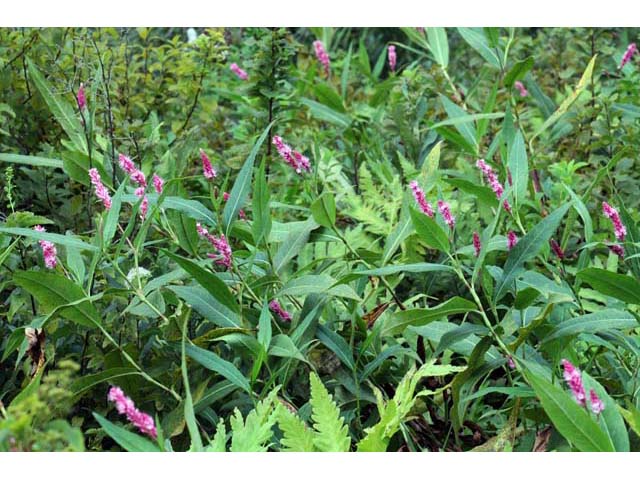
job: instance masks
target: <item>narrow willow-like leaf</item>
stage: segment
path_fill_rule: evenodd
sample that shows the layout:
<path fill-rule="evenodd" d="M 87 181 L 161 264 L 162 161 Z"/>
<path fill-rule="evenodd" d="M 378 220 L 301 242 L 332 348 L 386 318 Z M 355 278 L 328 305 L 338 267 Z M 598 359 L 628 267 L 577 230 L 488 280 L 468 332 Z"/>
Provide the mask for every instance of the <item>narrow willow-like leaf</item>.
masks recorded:
<path fill-rule="evenodd" d="M 0 233 L 23 236 L 36 239 L 37 240 L 45 240 L 53 243 L 57 245 L 61 245 L 70 248 L 93 251 L 98 251 L 98 248 L 92 245 L 70 236 L 47 232 L 39 232 L 32 229 L 26 228 L 0 227 Z"/>
<path fill-rule="evenodd" d="M 605 332 L 609 330 L 622 330 L 636 328 L 640 326 L 634 316 L 630 313 L 625 311 L 610 309 L 607 309 L 580 316 L 561 322 L 548 336 L 544 338 L 545 342 L 568 336 L 584 333 L 594 333 Z"/>
<path fill-rule="evenodd" d="M 448 253 L 450 247 L 449 240 L 446 233 L 444 231 L 434 220 L 423 213 L 411 208 L 410 211 L 411 220 L 416 231 L 421 240 L 431 247 Z"/>
<path fill-rule="evenodd" d="M 407 327 L 412 326 L 418 327 L 440 318 L 455 314 L 468 312 L 476 310 L 477 306 L 474 303 L 460 297 L 454 297 L 435 307 L 427 309 L 412 309 L 399 312 L 388 318 L 383 328 L 381 335 L 397 335 L 402 333 Z"/>
<path fill-rule="evenodd" d="M 337 355 L 346 367 L 353 371 L 355 368 L 352 351 L 347 342 L 337 333 L 323 325 L 319 325 L 317 332 L 318 339 Z"/>
<path fill-rule="evenodd" d="M 185 351 L 188 356 L 206 368 L 220 374 L 232 383 L 246 392 L 252 394 L 251 387 L 248 380 L 236 366 L 220 357 L 214 353 L 193 345 L 186 345 Z"/>
<path fill-rule="evenodd" d="M 240 327 L 241 323 L 239 315 L 220 302 L 205 289 L 199 286 L 169 286 L 168 289 L 172 291 L 204 317 L 217 325 L 224 327 Z"/>
<path fill-rule="evenodd" d="M 145 438 L 139 435 L 129 431 L 111 422 L 94 411 L 93 415 L 100 425 L 109 436 L 125 450 L 128 452 L 160 452 L 158 446 Z"/>
<path fill-rule="evenodd" d="M 54 159 L 35 156 L 29 156 L 16 154 L 0 153 L 0 162 L 17 163 L 17 164 L 35 166 L 40 167 L 63 168 L 63 161 L 58 159 Z"/>
<path fill-rule="evenodd" d="M 426 31 L 428 40 L 429 48 L 434 56 L 435 60 L 444 68 L 447 68 L 449 61 L 449 49 L 447 36 L 445 28 L 441 27 L 429 27 L 425 29 Z"/>
<path fill-rule="evenodd" d="M 640 281 L 630 276 L 609 271 L 604 269 L 596 268 L 588 268 L 578 272 L 577 278 L 586 283 L 602 294 L 616 298 L 624 302 L 634 304 L 640 304 Z"/>
<path fill-rule="evenodd" d="M 523 203 L 526 196 L 528 183 L 529 173 L 526 147 L 522 133 L 518 129 L 510 146 L 508 154 L 508 167 L 511 174 L 513 185 L 512 191 L 515 202 L 515 207 L 517 211 Z"/>

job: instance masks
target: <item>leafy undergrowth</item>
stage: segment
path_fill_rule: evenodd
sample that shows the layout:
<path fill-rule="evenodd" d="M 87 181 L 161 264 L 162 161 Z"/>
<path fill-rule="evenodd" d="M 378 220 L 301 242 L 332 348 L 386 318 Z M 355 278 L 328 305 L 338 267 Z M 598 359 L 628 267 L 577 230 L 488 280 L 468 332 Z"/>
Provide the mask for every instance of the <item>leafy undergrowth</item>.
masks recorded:
<path fill-rule="evenodd" d="M 4 170 L 0 235 L 0 451 L 340 451 L 632 451 L 640 449 L 640 344 L 638 340 L 640 292 L 639 184 L 637 170 L 640 106 L 635 29 L 404 28 L 400 29 L 66 29 L 0 29 L 0 161 Z"/>

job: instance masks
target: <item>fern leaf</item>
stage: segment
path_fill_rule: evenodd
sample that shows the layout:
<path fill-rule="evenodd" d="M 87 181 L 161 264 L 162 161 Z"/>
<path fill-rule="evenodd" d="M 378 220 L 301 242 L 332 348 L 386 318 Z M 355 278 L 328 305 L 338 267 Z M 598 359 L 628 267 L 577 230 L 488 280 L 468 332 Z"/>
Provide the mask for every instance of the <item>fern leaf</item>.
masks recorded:
<path fill-rule="evenodd" d="M 314 432 L 308 428 L 304 422 L 286 408 L 281 405 L 278 408 L 278 426 L 283 433 L 283 437 L 280 441 L 283 451 L 300 452 L 314 452 Z"/>
<path fill-rule="evenodd" d="M 350 444 L 350 438 L 348 434 L 348 429 L 340 415 L 340 410 L 333 401 L 331 396 L 315 373 L 310 373 L 312 417 L 317 434 L 314 439 L 314 445 L 319 451 L 326 452 L 345 452 L 349 450 Z"/>
<path fill-rule="evenodd" d="M 216 432 L 213 439 L 210 444 L 206 449 L 206 451 L 211 452 L 226 452 L 226 429 L 223 418 L 222 420 L 221 418 L 216 428 Z"/>
<path fill-rule="evenodd" d="M 273 404 L 277 389 L 275 389 L 249 413 L 243 422 L 242 414 L 236 408 L 230 420 L 232 431 L 232 442 L 230 451 L 235 452 L 266 452 L 273 434 L 272 429 L 276 421 L 276 411 Z"/>

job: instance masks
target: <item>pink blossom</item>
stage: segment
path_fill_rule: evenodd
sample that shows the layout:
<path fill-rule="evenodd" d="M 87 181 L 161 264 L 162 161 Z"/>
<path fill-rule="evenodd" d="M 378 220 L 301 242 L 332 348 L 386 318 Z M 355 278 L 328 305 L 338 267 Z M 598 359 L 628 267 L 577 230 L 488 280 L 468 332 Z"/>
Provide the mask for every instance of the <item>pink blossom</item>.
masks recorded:
<path fill-rule="evenodd" d="M 481 241 L 478 233 L 474 231 L 473 234 L 473 244 L 475 252 L 475 256 L 477 257 L 480 255 L 481 247 Z"/>
<path fill-rule="evenodd" d="M 154 439 L 157 437 L 157 431 L 153 417 L 146 413 L 142 412 L 135 407 L 135 404 L 132 399 L 126 396 L 122 390 L 118 387 L 112 386 L 108 393 L 108 400 L 114 403 L 119 414 L 125 414 L 128 420 L 143 433 Z"/>
<path fill-rule="evenodd" d="M 119 163 L 121 167 L 127 174 L 132 175 L 137 170 L 132 160 L 127 156 L 121 153 L 119 155 Z"/>
<path fill-rule="evenodd" d="M 397 60 L 396 49 L 395 45 L 389 45 L 388 48 L 388 58 L 389 66 L 392 72 L 395 72 Z"/>
<path fill-rule="evenodd" d="M 235 63 L 230 64 L 230 69 L 234 74 L 235 72 L 236 76 L 242 80 L 248 80 L 248 74 L 241 68 Z"/>
<path fill-rule="evenodd" d="M 511 355 L 507 356 L 507 365 L 508 365 L 510 369 L 515 369 L 516 367 L 515 361 L 513 359 Z"/>
<path fill-rule="evenodd" d="M 289 322 L 293 319 L 290 313 L 284 310 L 278 301 L 274 299 L 269 304 L 269 306 L 270 310 L 280 317 L 280 319 L 284 321 Z"/>
<path fill-rule="evenodd" d="M 86 107 L 86 96 L 83 83 L 81 83 L 78 90 L 77 95 L 77 103 L 80 110 L 84 110 Z"/>
<path fill-rule="evenodd" d="M 110 210 L 112 203 L 111 198 L 107 189 L 101 181 L 101 178 L 96 168 L 93 168 L 88 171 L 91 182 L 94 186 L 96 195 L 102 202 L 106 210 Z"/>
<path fill-rule="evenodd" d="M 228 269 L 230 269 L 232 265 L 232 251 L 224 234 L 221 234 L 219 238 L 209 233 L 207 229 L 203 227 L 200 223 L 196 223 L 196 228 L 198 235 L 206 239 L 218 252 L 218 254 L 208 254 L 209 258 L 215 259 L 216 263 L 224 266 Z"/>
<path fill-rule="evenodd" d="M 141 203 L 139 211 L 140 215 L 140 217 L 143 221 L 146 217 L 149 203 L 148 198 L 145 194 L 144 196 Z"/>
<path fill-rule="evenodd" d="M 273 137 L 272 142 L 276 147 L 279 154 L 297 173 L 301 173 L 303 169 L 308 172 L 311 169 L 309 159 L 297 151 L 293 150 L 290 146 L 283 142 L 282 138 L 277 135 Z"/>
<path fill-rule="evenodd" d="M 632 43 L 628 45 L 627 49 L 623 55 L 619 68 L 620 69 L 621 69 L 631 60 L 633 55 L 638 52 L 638 51 L 637 47 L 635 43 Z"/>
<path fill-rule="evenodd" d="M 519 81 L 515 81 L 514 83 L 514 87 L 518 90 L 521 97 L 526 97 L 528 94 L 528 92 L 523 83 Z"/>
<path fill-rule="evenodd" d="M 434 217 L 434 212 L 431 206 L 426 200 L 425 194 L 416 181 L 412 181 L 410 184 L 410 188 L 412 189 L 415 200 L 418 205 L 423 213 L 432 218 Z"/>
<path fill-rule="evenodd" d="M 319 39 L 313 42 L 314 51 L 315 49 L 315 54 L 318 60 L 322 65 L 324 69 L 325 75 L 328 77 L 330 74 L 330 60 L 328 55 L 323 44 Z"/>
<path fill-rule="evenodd" d="M 624 247 L 618 244 L 613 244 L 608 246 L 609 249 L 619 257 L 624 259 L 625 252 Z"/>
<path fill-rule="evenodd" d="M 565 359 L 561 359 L 561 364 L 564 370 L 563 376 L 569 387 L 576 402 L 581 406 L 585 406 L 586 396 L 581 376 L 581 372 L 569 361 Z"/>
<path fill-rule="evenodd" d="M 565 257 L 565 253 L 564 251 L 555 239 L 552 238 L 550 241 L 550 244 L 553 251 L 560 260 L 564 259 Z"/>
<path fill-rule="evenodd" d="M 602 202 L 602 207 L 604 215 L 609 218 L 612 222 L 614 227 L 614 232 L 617 239 L 622 243 L 625 239 L 626 233 L 626 228 L 622 222 L 620 217 L 618 211 L 606 202 Z"/>
<path fill-rule="evenodd" d="M 204 151 L 205 150 L 200 149 L 200 153 L 203 169 L 203 175 L 208 179 L 212 179 L 217 177 L 217 172 L 212 166 L 211 162 L 209 158 Z"/>
<path fill-rule="evenodd" d="M 152 179 L 155 191 L 159 194 L 162 194 L 164 185 L 164 181 L 161 177 L 154 173 L 153 177 Z"/>
<path fill-rule="evenodd" d="M 440 212 L 445 222 L 452 230 L 455 226 L 455 217 L 451 213 L 449 204 L 443 200 L 439 200 L 437 204 Z"/>
<path fill-rule="evenodd" d="M 507 235 L 507 249 L 510 250 L 517 244 L 518 240 L 518 238 L 514 231 L 509 231 Z"/>
<path fill-rule="evenodd" d="M 488 165 L 482 158 L 476 161 L 476 165 L 482 172 L 486 180 L 489 184 L 499 201 L 504 194 L 504 188 L 498 179 L 497 175 L 496 175 L 491 166 Z M 509 213 L 511 213 L 511 207 L 508 201 L 505 199 L 503 202 L 503 206 L 505 210 Z"/>
<path fill-rule="evenodd" d="M 132 181 L 133 181 L 141 187 L 146 189 L 147 184 L 145 174 L 141 171 L 136 169 L 131 175 L 130 177 Z"/>
<path fill-rule="evenodd" d="M 591 409 L 594 414 L 598 415 L 604 410 L 605 406 L 601 399 L 598 396 L 594 389 L 590 389 L 589 395 L 590 397 L 590 405 Z"/>
<path fill-rule="evenodd" d="M 46 268 L 50 269 L 54 269 L 57 264 L 57 249 L 53 243 L 45 240 L 39 240 L 39 243 L 42 249 L 45 264 Z M 35 231 L 40 232 L 46 232 L 45 228 L 40 225 L 36 225 L 34 228 Z"/>
<path fill-rule="evenodd" d="M 135 189 L 134 194 L 136 197 L 141 198 L 144 196 L 145 192 L 145 188 L 143 187 L 139 187 Z"/>

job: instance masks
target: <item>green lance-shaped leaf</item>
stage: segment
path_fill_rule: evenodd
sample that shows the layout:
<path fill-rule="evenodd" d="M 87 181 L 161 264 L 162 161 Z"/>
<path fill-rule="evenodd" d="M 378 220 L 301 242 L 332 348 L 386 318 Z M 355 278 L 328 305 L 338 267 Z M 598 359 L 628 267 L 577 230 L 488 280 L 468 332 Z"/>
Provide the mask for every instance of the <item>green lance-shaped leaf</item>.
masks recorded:
<path fill-rule="evenodd" d="M 529 174 L 528 162 L 527 157 L 526 147 L 522 133 L 518 130 L 510 146 L 508 154 L 508 166 L 513 182 L 513 194 L 515 201 L 515 207 L 517 211 L 522 204 L 526 197 Z"/>
<path fill-rule="evenodd" d="M 63 235 L 47 232 L 39 232 L 35 230 L 27 228 L 0 227 L 0 234 L 17 235 L 32 238 L 38 240 L 45 240 L 53 243 L 57 245 L 61 245 L 70 248 L 82 250 L 97 251 L 98 249 L 96 246 L 89 244 L 78 239 L 67 235 Z"/>
<path fill-rule="evenodd" d="M 583 315 L 562 322 L 543 340 L 546 342 L 560 338 L 585 333 L 589 333 L 593 334 L 613 330 L 622 330 L 636 328 L 640 326 L 634 316 L 630 313 L 625 311 L 610 309 L 606 309 L 594 313 Z"/>
<path fill-rule="evenodd" d="M 423 326 L 437 319 L 451 315 L 473 311 L 477 308 L 474 303 L 460 297 L 454 297 L 435 307 L 426 309 L 412 309 L 399 312 L 388 318 L 382 330 L 381 336 L 390 335 L 400 335 L 408 326 Z"/>
<path fill-rule="evenodd" d="M 254 189 L 252 201 L 253 211 L 252 231 L 255 244 L 258 245 L 264 238 L 265 242 L 269 237 L 271 230 L 272 224 L 270 212 L 270 194 L 267 182 L 265 168 L 265 161 L 263 160 L 254 183 Z"/>
<path fill-rule="evenodd" d="M 443 229 L 436 222 L 436 221 L 423 213 L 411 208 L 410 211 L 411 220 L 417 233 L 421 240 L 431 247 L 448 253 L 450 247 L 447 235 Z"/>
<path fill-rule="evenodd" d="M 109 436 L 125 450 L 129 452 L 160 452 L 159 448 L 152 442 L 141 436 L 116 425 L 100 415 L 94 412 L 93 415 L 100 425 Z"/>
<path fill-rule="evenodd" d="M 186 345 L 185 350 L 188 356 L 206 368 L 220 374 L 232 383 L 248 393 L 252 393 L 250 384 L 246 377 L 240 371 L 236 366 L 218 356 L 217 354 L 193 345 Z"/>
<path fill-rule="evenodd" d="M 332 193 L 328 192 L 325 192 L 316 200 L 312 204 L 310 208 L 312 214 L 315 221 L 320 225 L 331 229 L 335 223 L 336 217 L 336 210 L 335 199 Z"/>
<path fill-rule="evenodd" d="M 577 278 L 586 283 L 596 290 L 601 293 L 618 299 L 624 302 L 634 304 L 640 304 L 640 282 L 631 276 L 621 274 L 598 268 L 587 268 L 578 273 Z"/>
<path fill-rule="evenodd" d="M 502 281 L 496 286 L 495 301 L 499 300 L 506 292 L 521 271 L 525 262 L 535 257 L 544 245 L 546 245 L 553 234 L 557 229 L 562 219 L 572 205 L 570 202 L 557 209 L 545 218 L 528 232 L 516 245 L 510 252 L 504 267 Z"/>
<path fill-rule="evenodd" d="M 445 28 L 441 27 L 430 27 L 426 29 L 429 47 L 437 63 L 440 64 L 443 68 L 447 68 L 449 60 L 449 50 L 448 41 Z"/>

